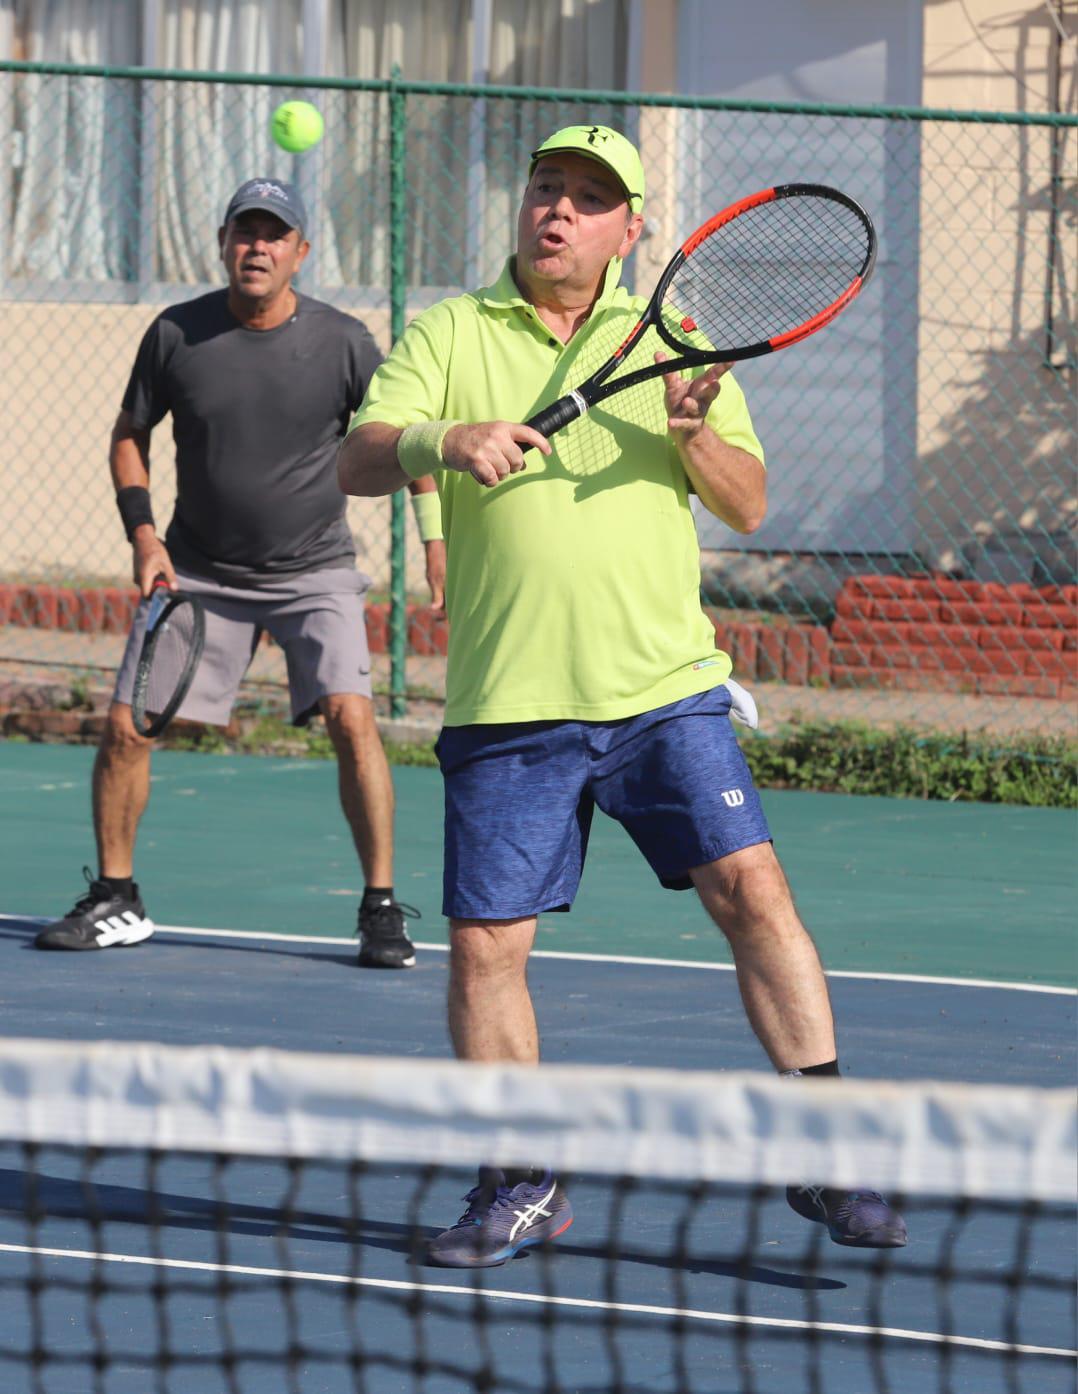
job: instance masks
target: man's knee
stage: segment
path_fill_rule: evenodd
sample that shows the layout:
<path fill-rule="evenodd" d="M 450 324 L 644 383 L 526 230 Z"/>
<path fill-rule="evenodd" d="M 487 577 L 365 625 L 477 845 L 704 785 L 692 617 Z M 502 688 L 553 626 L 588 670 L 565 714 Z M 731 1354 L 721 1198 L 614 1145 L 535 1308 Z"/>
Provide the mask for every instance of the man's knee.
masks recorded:
<path fill-rule="evenodd" d="M 725 932 L 785 917 L 793 912 L 793 902 L 785 876 L 771 843 L 765 842 L 742 849 L 689 872 L 703 903 Z"/>
<path fill-rule="evenodd" d="M 332 694 L 320 700 L 320 709 L 326 724 L 327 732 L 338 753 L 354 749 L 373 739 L 379 739 L 372 700 L 359 694 Z"/>
<path fill-rule="evenodd" d="M 153 747 L 153 741 L 140 735 L 134 727 L 130 705 L 113 701 L 109 708 L 99 747 L 101 754 L 107 758 L 133 762 L 137 762 L 148 757 Z"/>
<path fill-rule="evenodd" d="M 535 925 L 519 921 L 466 921 L 450 920 L 450 970 L 452 983 L 462 986 L 495 978 L 524 977 Z"/>

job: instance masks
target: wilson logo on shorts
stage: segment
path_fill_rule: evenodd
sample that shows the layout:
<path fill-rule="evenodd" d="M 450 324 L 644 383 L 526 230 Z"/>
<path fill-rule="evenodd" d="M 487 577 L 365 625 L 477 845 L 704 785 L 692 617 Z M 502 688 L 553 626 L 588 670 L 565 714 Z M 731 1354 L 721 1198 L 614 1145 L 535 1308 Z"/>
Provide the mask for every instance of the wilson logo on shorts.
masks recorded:
<path fill-rule="evenodd" d="M 745 800 L 743 791 L 740 788 L 722 791 L 722 797 L 727 806 L 731 808 L 742 806 Z"/>

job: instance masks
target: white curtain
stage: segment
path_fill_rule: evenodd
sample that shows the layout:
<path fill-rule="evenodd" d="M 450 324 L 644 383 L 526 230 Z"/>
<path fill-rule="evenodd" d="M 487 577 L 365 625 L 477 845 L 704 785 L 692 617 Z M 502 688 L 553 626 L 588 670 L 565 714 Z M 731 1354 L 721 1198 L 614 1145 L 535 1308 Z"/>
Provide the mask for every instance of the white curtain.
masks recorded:
<path fill-rule="evenodd" d="M 389 284 L 389 102 L 382 94 L 276 87 L 109 79 L 13 78 L 22 157 L 12 183 L 11 277 L 81 282 L 221 283 L 215 233 L 228 198 L 242 180 L 261 174 L 297 181 L 312 211 L 315 254 L 306 281 L 378 294 Z M 233 72 L 387 78 L 397 64 L 406 79 L 465 83 L 473 77 L 473 0 L 321 0 L 321 43 L 312 48 L 311 0 L 152 0 L 14 0 L 16 52 L 29 59 Z M 407 263 L 410 284 L 440 291 L 492 276 L 508 249 L 529 152 L 545 132 L 568 120 L 603 119 L 603 113 L 548 104 L 409 95 L 407 106 Z M 607 88 L 623 86 L 628 0 L 493 0 L 485 69 L 490 83 Z M 306 95 L 323 109 L 328 134 L 319 147 L 298 157 L 285 156 L 269 139 L 268 116 L 279 100 Z M 144 8 L 149 10 L 154 52 L 147 52 L 142 27 Z"/>
<path fill-rule="evenodd" d="M 10 253 L 7 274 L 12 281 L 123 281 L 132 275 L 136 252 L 137 227 L 127 212 L 137 195 L 138 93 L 134 83 L 58 76 L 17 75 L 8 78 L 13 96 L 15 166 L 11 173 Z M 140 61 L 140 0 L 14 0 L 15 55 L 24 60 L 126 65 Z"/>

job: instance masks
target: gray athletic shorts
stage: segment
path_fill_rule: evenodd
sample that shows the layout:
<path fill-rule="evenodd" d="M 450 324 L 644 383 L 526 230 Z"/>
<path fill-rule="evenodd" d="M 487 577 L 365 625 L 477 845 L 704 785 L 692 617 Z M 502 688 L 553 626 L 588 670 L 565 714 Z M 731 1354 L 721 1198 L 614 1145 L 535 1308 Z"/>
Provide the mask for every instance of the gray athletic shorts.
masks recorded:
<path fill-rule="evenodd" d="M 333 694 L 372 695 L 369 655 L 364 614 L 364 597 L 371 579 L 354 569 L 342 568 L 305 573 L 256 588 L 232 587 L 177 571 L 179 589 L 199 595 L 205 609 L 206 631 L 204 651 L 190 689 L 176 715 L 181 718 L 222 726 L 227 725 L 240 684 L 250 664 L 263 630 L 285 651 L 293 725 L 305 726 L 323 698 Z M 135 670 L 145 627 L 148 601 L 140 603 L 119 670 L 113 701 L 131 703 Z"/>

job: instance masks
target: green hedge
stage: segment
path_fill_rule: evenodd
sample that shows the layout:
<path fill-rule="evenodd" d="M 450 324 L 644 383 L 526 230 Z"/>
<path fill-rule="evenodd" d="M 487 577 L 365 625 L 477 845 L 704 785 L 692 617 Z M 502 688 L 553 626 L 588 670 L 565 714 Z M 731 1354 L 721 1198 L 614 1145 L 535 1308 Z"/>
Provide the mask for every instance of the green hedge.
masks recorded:
<path fill-rule="evenodd" d="M 926 732 L 912 728 L 881 730 L 857 723 L 790 725 L 774 735 L 747 734 L 740 742 L 759 788 L 792 788 L 882 796 L 1072 808 L 1078 806 L 1078 744 L 1063 738 L 1026 738 L 1021 749 L 1005 746 L 999 738 Z"/>
<path fill-rule="evenodd" d="M 791 725 L 767 736 L 737 729 L 757 787 L 799 789 L 882 796 L 1072 808 L 1078 806 L 1078 743 L 1060 738 L 1026 738 L 1021 749 L 1002 745 L 999 738 L 933 733 L 911 728 L 882 730 L 858 723 Z M 176 748 L 333 758 L 333 750 L 321 723 L 300 732 L 275 717 L 265 717 L 249 725 L 238 739 L 229 740 L 212 727 L 164 742 Z M 392 764 L 437 766 L 432 743 L 406 744 L 386 741 L 387 754 Z"/>

